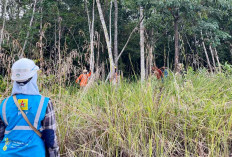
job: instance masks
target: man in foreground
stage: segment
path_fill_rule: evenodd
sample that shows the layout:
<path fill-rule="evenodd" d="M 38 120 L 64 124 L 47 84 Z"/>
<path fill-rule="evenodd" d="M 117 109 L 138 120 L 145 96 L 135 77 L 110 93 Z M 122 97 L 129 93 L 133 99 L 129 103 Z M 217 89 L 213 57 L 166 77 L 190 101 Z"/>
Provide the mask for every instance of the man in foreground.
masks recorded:
<path fill-rule="evenodd" d="M 40 95 L 37 84 L 37 72 L 39 69 L 39 67 L 35 65 L 33 61 L 25 58 L 23 58 L 15 62 L 12 67 L 12 74 L 11 78 L 14 82 L 11 96 L 3 100 L 0 106 L 0 157 L 45 157 L 46 153 L 50 157 L 59 157 L 59 148 L 57 143 L 56 130 L 56 124 L 55 115 L 52 103 L 50 99 L 41 95 Z"/>

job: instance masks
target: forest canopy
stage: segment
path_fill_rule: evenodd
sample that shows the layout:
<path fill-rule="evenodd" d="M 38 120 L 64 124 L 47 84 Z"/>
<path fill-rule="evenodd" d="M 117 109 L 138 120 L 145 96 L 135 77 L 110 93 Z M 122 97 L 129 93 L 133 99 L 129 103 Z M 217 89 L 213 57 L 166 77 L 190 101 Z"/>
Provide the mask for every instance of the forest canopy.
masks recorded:
<path fill-rule="evenodd" d="M 133 75 L 144 75 L 145 79 L 151 72 L 151 67 L 155 65 L 158 67 L 164 66 L 169 68 L 175 70 L 178 63 L 183 63 L 186 69 L 190 66 L 196 70 L 204 67 L 212 72 L 221 70 L 221 65 L 232 62 L 232 4 L 230 0 L 154 0 L 56 0 L 2 0 L 0 3 L 0 27 L 1 31 L 0 42 L 0 68 L 2 75 L 9 75 L 8 67 L 10 67 L 14 61 L 21 57 L 26 57 L 35 60 L 46 75 L 61 73 L 67 76 L 68 80 L 73 80 L 82 70 L 86 68 L 94 72 L 99 72 L 101 79 L 105 79 L 114 65 L 123 72 L 125 77 L 130 77 Z"/>

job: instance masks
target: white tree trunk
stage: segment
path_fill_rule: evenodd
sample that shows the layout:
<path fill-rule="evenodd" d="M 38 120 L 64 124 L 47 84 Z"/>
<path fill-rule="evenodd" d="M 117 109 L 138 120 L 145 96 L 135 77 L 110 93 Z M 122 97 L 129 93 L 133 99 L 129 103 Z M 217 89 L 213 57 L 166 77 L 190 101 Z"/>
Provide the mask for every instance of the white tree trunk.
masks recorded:
<path fill-rule="evenodd" d="M 91 40 L 91 48 L 90 63 L 90 69 L 93 74 L 94 72 L 94 29 L 95 15 L 95 11 L 94 13 L 95 7 L 95 0 L 93 0 L 93 4 L 92 15 L 91 30 L 90 32 L 91 32 L 90 38 Z"/>
<path fill-rule="evenodd" d="M 145 79 L 145 67 L 144 52 L 144 20 L 142 20 L 142 22 L 140 24 L 140 49 L 141 65 L 141 81 L 142 83 Z M 140 6 L 140 19 L 144 18 L 143 17 L 143 8 L 144 7 Z"/>
<path fill-rule="evenodd" d="M 113 0 L 111 0 L 110 5 L 110 9 L 109 22 L 109 28 L 110 42 L 112 48 L 112 10 Z"/>
<path fill-rule="evenodd" d="M 95 14 L 94 9 L 95 11 L 95 0 L 93 0 L 92 13 L 92 20 L 91 22 L 89 13 L 87 0 L 83 1 L 85 2 L 85 9 L 87 14 L 88 24 L 89 29 L 90 41 L 90 59 L 89 57 L 90 69 L 93 74 L 94 72 L 94 28 Z"/>
<path fill-rule="evenodd" d="M 36 7 L 37 1 L 38 0 L 34 0 L 34 3 L 33 10 L 30 22 L 28 31 L 27 32 L 26 38 L 23 46 L 22 53 L 21 52 L 20 57 L 21 59 L 24 55 L 24 52 L 27 44 L 30 33 L 30 32 L 32 25 L 34 17 Z"/>
<path fill-rule="evenodd" d="M 1 47 L 3 39 L 4 30 L 5 24 L 6 15 L 6 11 L 8 0 L 5 0 L 4 10 L 2 14 L 3 18 L 3 25 L 1 30 L 0 43 L 0 53 L 2 48 L 3 47 Z"/>
<path fill-rule="evenodd" d="M 201 30 L 201 36 L 203 48 L 206 56 L 208 66 L 209 66 L 211 73 L 213 72 L 210 62 L 207 52 L 206 48 L 203 37 L 202 32 Z"/>
<path fill-rule="evenodd" d="M 209 45 L 209 49 L 211 53 L 213 64 L 214 69 L 216 70 L 216 66 L 215 59 L 213 58 L 215 58 L 213 50 L 211 44 Z"/>
<path fill-rule="evenodd" d="M 149 56 L 148 49 L 146 46 L 145 52 L 146 51 L 145 55 L 146 53 L 146 58 L 145 71 L 145 78 L 147 79 L 149 75 Z"/>
<path fill-rule="evenodd" d="M 112 52 L 112 48 L 110 42 L 109 36 L 106 25 L 103 14 L 100 2 L 100 0 L 96 0 L 99 14 L 101 23 L 104 31 L 105 38 L 107 45 L 108 52 L 110 64 L 110 78 L 113 78 L 114 74 L 114 62 Z"/>
<path fill-rule="evenodd" d="M 221 71 L 221 65 L 219 60 L 218 53 L 216 48 L 214 48 L 216 59 L 218 64 L 219 70 L 220 73 Z"/>
<path fill-rule="evenodd" d="M 150 76 L 152 72 L 153 60 L 153 47 L 151 44 L 149 47 L 149 74 Z"/>
<path fill-rule="evenodd" d="M 114 53 L 115 65 L 117 68 L 118 70 L 118 59 L 117 61 L 118 57 L 118 4 L 117 0 L 114 0 L 115 11 L 114 24 Z"/>

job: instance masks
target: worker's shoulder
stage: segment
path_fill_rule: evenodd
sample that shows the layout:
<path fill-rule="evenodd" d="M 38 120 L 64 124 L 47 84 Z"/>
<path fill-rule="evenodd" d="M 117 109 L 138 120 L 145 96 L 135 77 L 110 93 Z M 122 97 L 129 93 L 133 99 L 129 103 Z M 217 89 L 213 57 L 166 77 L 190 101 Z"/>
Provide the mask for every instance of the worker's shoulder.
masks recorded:
<path fill-rule="evenodd" d="M 43 102 L 48 103 L 50 100 L 50 98 L 43 95 L 31 95 L 29 96 L 29 95 L 25 97 L 28 98 L 31 99 L 29 98 L 42 102 L 40 101 L 45 101 Z M 43 98 L 44 98 L 44 99 L 43 100 Z"/>
<path fill-rule="evenodd" d="M 49 97 L 42 95 L 41 94 L 41 98 L 44 97 L 46 101 L 47 100 L 50 101 L 51 100 L 50 97 Z"/>
<path fill-rule="evenodd" d="M 1 103 L 0 104 L 3 104 L 6 100 L 6 99 L 9 97 L 5 98 L 1 101 L 0 100 Z"/>
<path fill-rule="evenodd" d="M 5 98 L 1 101 L 0 106 L 1 108 L 2 106 L 6 100 L 10 98 L 11 97 L 13 96 L 10 96 Z"/>

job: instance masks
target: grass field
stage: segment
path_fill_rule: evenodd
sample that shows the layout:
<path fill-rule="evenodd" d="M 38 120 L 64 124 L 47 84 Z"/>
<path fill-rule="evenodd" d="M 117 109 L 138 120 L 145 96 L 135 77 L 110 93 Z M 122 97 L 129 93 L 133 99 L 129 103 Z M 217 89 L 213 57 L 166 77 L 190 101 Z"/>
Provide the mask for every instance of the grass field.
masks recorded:
<path fill-rule="evenodd" d="M 94 84 L 88 91 L 79 90 L 75 87 L 60 88 L 59 86 L 46 86 L 42 91 L 43 95 L 50 96 L 54 103 L 58 124 L 58 136 L 60 145 L 60 149 L 62 156 L 99 156 L 120 157 L 159 156 L 210 156 L 214 157 L 221 156 L 229 156 L 232 152 L 232 92 L 231 88 L 232 80 L 230 73 L 208 74 L 205 69 L 197 72 L 190 71 L 184 76 L 174 76 L 172 73 L 164 82 L 151 78 L 142 84 L 139 82 L 122 81 L 119 86 L 112 86 L 109 84 Z"/>
<path fill-rule="evenodd" d="M 62 89 L 62 95 L 52 93 L 48 90 L 42 91 L 46 95 L 50 95 L 55 102 L 58 125 L 58 134 L 60 143 L 61 153 L 64 156 L 121 156 L 125 157 L 130 156 L 212 156 L 229 156 L 231 152 L 231 142 L 232 134 L 231 130 L 232 124 L 232 92 L 231 90 L 232 80 L 231 76 L 225 73 L 215 74 L 209 74 L 204 70 L 197 72 L 190 71 L 184 77 L 171 75 L 163 83 L 153 78 L 149 79 L 143 85 L 139 82 L 129 83 L 125 81 L 118 86 L 113 86 L 106 84 L 95 85 L 86 92 L 82 90 L 78 91 L 75 87 L 70 87 L 66 89 Z"/>

